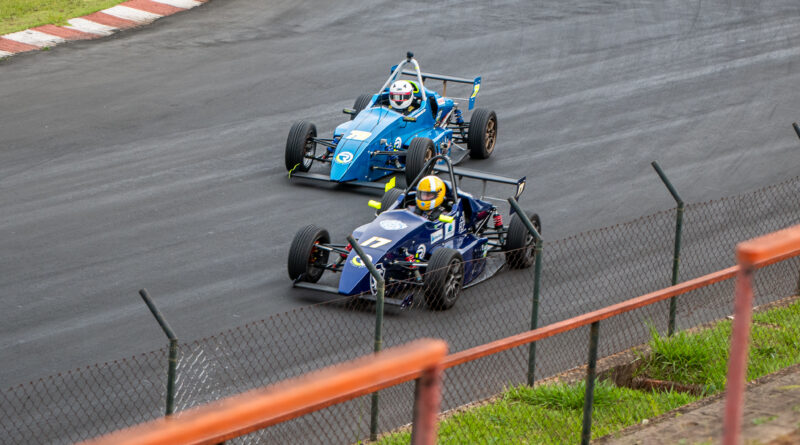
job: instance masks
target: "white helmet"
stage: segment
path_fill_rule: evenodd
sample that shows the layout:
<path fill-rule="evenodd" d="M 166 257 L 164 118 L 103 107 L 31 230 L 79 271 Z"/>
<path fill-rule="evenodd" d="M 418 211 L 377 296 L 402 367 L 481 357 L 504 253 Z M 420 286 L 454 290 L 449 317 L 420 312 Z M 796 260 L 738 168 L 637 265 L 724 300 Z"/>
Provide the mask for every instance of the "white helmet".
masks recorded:
<path fill-rule="evenodd" d="M 403 110 L 407 108 L 411 105 L 413 98 L 413 86 L 408 80 L 398 80 L 393 82 L 389 90 L 390 103 L 393 108 Z"/>

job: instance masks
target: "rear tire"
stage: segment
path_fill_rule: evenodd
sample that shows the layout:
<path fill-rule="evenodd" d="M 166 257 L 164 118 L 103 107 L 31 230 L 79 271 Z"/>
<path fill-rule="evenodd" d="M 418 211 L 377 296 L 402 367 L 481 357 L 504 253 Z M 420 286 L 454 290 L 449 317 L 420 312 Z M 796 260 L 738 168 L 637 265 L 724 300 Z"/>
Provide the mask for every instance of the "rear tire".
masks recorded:
<path fill-rule="evenodd" d="M 470 157 L 477 159 L 485 159 L 490 157 L 495 147 L 497 134 L 497 119 L 495 111 L 486 109 L 478 108 L 473 112 L 468 129 L 467 145 L 470 152 Z"/>
<path fill-rule="evenodd" d="M 518 215 L 514 214 L 511 219 L 504 245 L 506 262 L 511 269 L 521 269 L 530 267 L 535 262 L 535 238 L 530 232 L 522 220 Z M 538 214 L 531 212 L 528 216 L 534 227 L 541 234 L 541 223 Z"/>
<path fill-rule="evenodd" d="M 432 140 L 428 138 L 413 138 L 406 153 L 405 170 L 406 185 L 410 185 L 422 170 L 426 162 L 435 155 L 435 148 Z"/>
<path fill-rule="evenodd" d="M 317 135 L 317 131 L 315 125 L 306 121 L 299 121 L 292 125 L 287 139 L 285 153 L 285 165 L 288 171 L 294 171 L 307 172 L 312 165 L 316 150 L 316 144 L 313 140 Z"/>
<path fill-rule="evenodd" d="M 362 94 L 357 97 L 354 103 L 353 109 L 355 110 L 355 113 L 351 115 L 350 120 L 354 120 L 358 113 L 367 107 L 371 101 L 373 96 L 369 94 Z"/>
<path fill-rule="evenodd" d="M 290 246 L 288 258 L 288 271 L 290 279 L 295 280 L 299 278 L 303 281 L 314 283 L 318 281 L 322 275 L 325 269 L 318 266 L 327 265 L 330 252 L 316 247 L 317 244 L 326 244 L 330 243 L 330 236 L 326 230 L 313 225 L 309 225 L 300 229 L 296 234 Z"/>
<path fill-rule="evenodd" d="M 392 206 L 403 193 L 403 191 L 397 188 L 393 188 L 385 192 L 381 200 L 381 209 L 377 210 L 376 214 L 381 214 Z"/>
<path fill-rule="evenodd" d="M 446 310 L 453 307 L 460 295 L 464 278 L 464 263 L 461 254 L 453 249 L 441 247 L 433 252 L 428 263 L 424 279 L 424 294 L 426 305 L 433 310 Z"/>

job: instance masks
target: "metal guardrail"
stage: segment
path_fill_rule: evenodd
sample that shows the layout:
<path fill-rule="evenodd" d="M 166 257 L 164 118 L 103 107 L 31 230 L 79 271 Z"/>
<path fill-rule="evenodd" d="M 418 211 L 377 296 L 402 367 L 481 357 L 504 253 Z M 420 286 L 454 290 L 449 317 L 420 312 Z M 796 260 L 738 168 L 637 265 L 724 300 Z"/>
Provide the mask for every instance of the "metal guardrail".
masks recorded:
<path fill-rule="evenodd" d="M 93 440 L 87 441 L 84 445 L 146 445 L 215 444 L 277 424 L 371 392 L 417 378 L 422 379 L 415 399 L 412 443 L 416 445 L 433 445 L 436 441 L 436 428 L 441 388 L 441 363 L 447 351 L 446 342 L 439 340 L 423 339 L 373 355 L 311 373 L 299 378 L 232 397 L 184 412 L 177 416 L 156 420 Z"/>
<path fill-rule="evenodd" d="M 743 398 L 746 379 L 749 337 L 752 323 L 753 301 L 752 279 L 754 270 L 775 261 L 800 256 L 800 225 L 792 227 L 741 243 L 736 248 L 738 262 L 737 271 L 737 281 L 735 295 L 735 308 L 729 360 L 723 433 L 723 445 L 735 445 L 739 443 L 743 410 Z"/>

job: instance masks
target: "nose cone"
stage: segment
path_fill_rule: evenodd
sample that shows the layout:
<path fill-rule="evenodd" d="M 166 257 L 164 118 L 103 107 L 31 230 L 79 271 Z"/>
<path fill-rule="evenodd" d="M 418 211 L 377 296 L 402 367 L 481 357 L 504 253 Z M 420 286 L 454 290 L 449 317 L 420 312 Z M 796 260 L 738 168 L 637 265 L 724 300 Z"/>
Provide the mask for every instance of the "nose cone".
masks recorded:
<path fill-rule="evenodd" d="M 370 291 L 370 277 L 369 270 L 354 250 L 349 253 L 349 255 L 342 271 L 341 278 L 339 282 L 339 293 L 345 295 L 354 295 Z M 371 260 L 376 263 L 381 259 L 376 257 Z"/>
<path fill-rule="evenodd" d="M 369 143 L 366 141 L 358 141 L 347 139 L 343 139 L 338 143 L 332 164 L 330 176 L 333 181 L 343 182 L 368 179 L 369 157 L 368 150 L 364 149 Z M 362 159 L 365 155 L 367 159 Z"/>

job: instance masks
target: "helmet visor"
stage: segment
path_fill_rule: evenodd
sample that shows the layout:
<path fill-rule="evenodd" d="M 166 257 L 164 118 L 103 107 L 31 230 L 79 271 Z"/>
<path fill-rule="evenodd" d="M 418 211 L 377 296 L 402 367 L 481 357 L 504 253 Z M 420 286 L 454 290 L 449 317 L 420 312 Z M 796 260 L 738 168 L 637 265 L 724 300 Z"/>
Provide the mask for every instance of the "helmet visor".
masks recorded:
<path fill-rule="evenodd" d="M 390 99 L 396 102 L 402 102 L 410 98 L 411 96 L 411 92 L 399 93 L 401 92 L 394 92 L 390 93 Z"/>
<path fill-rule="evenodd" d="M 418 192 L 418 198 L 423 201 L 432 201 L 436 199 L 437 193 L 434 191 L 422 191 Z"/>

